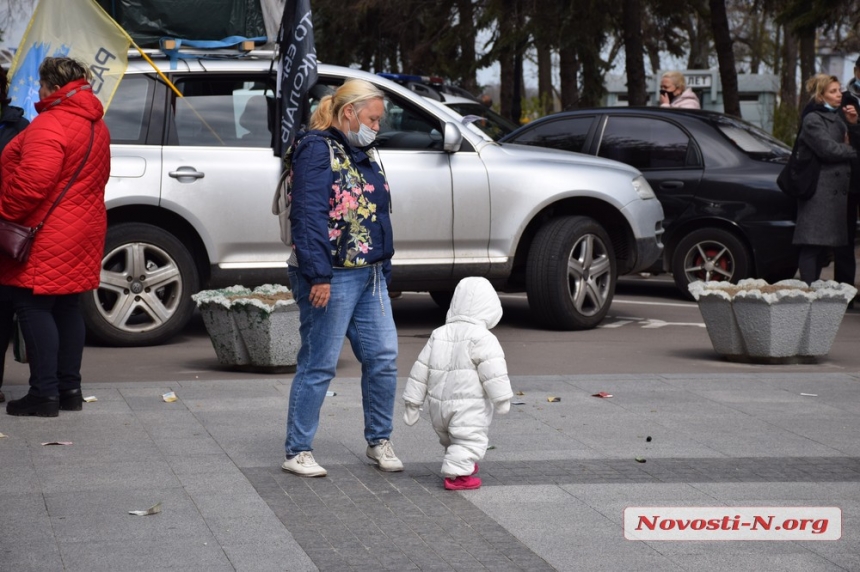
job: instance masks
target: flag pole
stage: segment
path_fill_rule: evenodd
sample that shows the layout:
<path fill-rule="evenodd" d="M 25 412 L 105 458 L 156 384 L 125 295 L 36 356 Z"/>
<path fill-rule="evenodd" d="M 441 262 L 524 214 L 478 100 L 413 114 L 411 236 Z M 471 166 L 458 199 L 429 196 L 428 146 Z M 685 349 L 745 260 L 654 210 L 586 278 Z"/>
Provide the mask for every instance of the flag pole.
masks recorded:
<path fill-rule="evenodd" d="M 175 86 L 167 77 L 164 73 L 160 71 L 156 65 L 146 53 L 132 40 L 131 43 L 138 51 L 145 61 L 149 63 L 153 68 L 157 74 L 172 90 L 180 98 L 184 97 L 182 94 Z"/>
<path fill-rule="evenodd" d="M 98 9 L 115 24 L 118 29 L 125 35 L 130 44 L 138 51 L 145 61 L 151 65 L 157 74 L 173 91 L 180 98 L 183 96 L 170 80 L 160 71 L 156 65 L 142 49 L 136 44 L 132 38 L 119 23 L 114 20 L 112 15 L 105 11 L 103 7 L 94 0 L 92 1 Z"/>

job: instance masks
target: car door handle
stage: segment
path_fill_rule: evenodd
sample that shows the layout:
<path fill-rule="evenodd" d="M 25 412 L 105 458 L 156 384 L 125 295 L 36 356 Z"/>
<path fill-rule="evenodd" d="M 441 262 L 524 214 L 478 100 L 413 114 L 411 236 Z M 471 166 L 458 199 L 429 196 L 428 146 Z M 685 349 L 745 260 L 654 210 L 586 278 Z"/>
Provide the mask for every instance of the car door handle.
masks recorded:
<path fill-rule="evenodd" d="M 659 188 L 666 190 L 675 189 L 679 189 L 684 187 L 684 181 L 665 181 L 660 183 Z"/>
<path fill-rule="evenodd" d="M 182 166 L 175 171 L 170 171 L 168 174 L 170 177 L 178 179 L 187 177 L 189 178 L 200 179 L 205 177 L 205 173 L 197 171 L 194 167 Z"/>

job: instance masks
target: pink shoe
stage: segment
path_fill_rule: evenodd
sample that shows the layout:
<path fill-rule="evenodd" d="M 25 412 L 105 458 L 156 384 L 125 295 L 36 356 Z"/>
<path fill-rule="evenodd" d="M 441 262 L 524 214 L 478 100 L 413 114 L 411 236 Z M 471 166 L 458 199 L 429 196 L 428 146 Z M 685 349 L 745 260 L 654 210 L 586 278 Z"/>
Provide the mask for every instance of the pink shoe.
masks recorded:
<path fill-rule="evenodd" d="M 478 463 L 475 463 L 473 472 L 470 474 L 474 475 L 478 473 L 479 472 L 479 468 Z"/>
<path fill-rule="evenodd" d="M 471 476 L 458 476 L 455 478 L 446 478 L 444 482 L 444 488 L 448 490 L 471 490 L 479 488 L 482 483 L 481 479 L 470 475 Z"/>

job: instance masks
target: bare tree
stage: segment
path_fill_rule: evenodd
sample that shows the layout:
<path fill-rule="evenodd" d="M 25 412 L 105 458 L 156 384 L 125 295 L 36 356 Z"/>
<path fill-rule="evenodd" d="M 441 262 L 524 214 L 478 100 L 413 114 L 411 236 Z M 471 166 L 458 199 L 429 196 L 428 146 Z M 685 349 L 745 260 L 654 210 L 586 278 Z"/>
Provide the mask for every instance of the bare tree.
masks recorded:
<path fill-rule="evenodd" d="M 623 37 L 625 49 L 625 60 L 627 76 L 628 106 L 646 106 L 648 99 L 644 61 L 644 48 L 641 25 L 642 17 L 642 8 L 640 0 L 622 0 L 622 19 Z"/>
<path fill-rule="evenodd" d="M 725 0 L 709 0 L 711 15 L 711 22 L 715 46 L 718 58 L 723 98 L 724 109 L 727 114 L 741 117 L 740 103 L 738 89 L 738 82 L 733 49 L 733 44 L 729 28 Z"/>

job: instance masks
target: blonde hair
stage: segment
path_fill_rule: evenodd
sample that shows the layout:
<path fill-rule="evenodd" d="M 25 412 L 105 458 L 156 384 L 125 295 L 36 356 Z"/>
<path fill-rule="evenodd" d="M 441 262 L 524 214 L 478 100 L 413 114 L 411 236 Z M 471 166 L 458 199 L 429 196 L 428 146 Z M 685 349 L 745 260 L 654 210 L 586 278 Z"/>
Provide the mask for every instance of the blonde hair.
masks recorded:
<path fill-rule="evenodd" d="M 370 99 L 384 99 L 384 93 L 372 84 L 364 80 L 356 79 L 350 79 L 345 82 L 337 89 L 333 95 L 327 95 L 322 98 L 317 108 L 311 116 L 310 128 L 316 130 L 326 130 L 336 122 L 343 121 L 344 107 L 348 105 L 354 105 L 357 111 L 363 108 Z"/>
<path fill-rule="evenodd" d="M 807 93 L 809 93 L 811 98 L 819 102 L 823 101 L 823 96 L 829 86 L 834 82 L 839 83 L 838 77 L 827 74 L 819 73 L 809 78 L 805 83 L 805 89 Z"/>
<path fill-rule="evenodd" d="M 663 74 L 662 77 L 670 80 L 676 87 L 682 91 L 686 90 L 686 83 L 685 76 L 681 73 L 677 71 L 668 71 Z"/>

